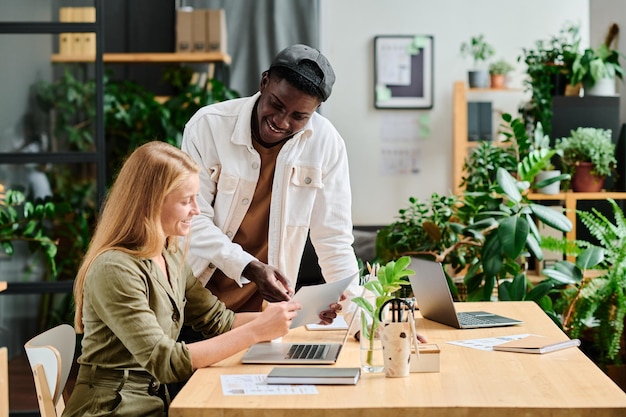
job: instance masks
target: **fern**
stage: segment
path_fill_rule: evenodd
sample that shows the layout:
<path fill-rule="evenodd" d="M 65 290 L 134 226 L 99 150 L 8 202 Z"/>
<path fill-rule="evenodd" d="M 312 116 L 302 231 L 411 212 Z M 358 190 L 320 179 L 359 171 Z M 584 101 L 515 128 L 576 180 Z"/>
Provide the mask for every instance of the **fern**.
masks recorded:
<path fill-rule="evenodd" d="M 564 322 L 564 326 L 571 337 L 578 337 L 584 329 L 591 327 L 594 331 L 594 346 L 598 351 L 600 364 L 611 362 L 621 363 L 620 351 L 626 313 L 626 219 L 622 210 L 613 199 L 607 199 L 613 209 L 614 222 L 610 221 L 607 217 L 594 208 L 591 212 L 578 211 L 579 217 L 592 236 L 596 238 L 604 251 L 604 260 L 600 266 L 607 272 L 602 276 L 584 278 L 575 289 L 569 288 L 561 292 L 565 302 L 560 304 L 573 312 L 568 322 Z M 546 240 L 545 244 L 557 246 L 563 243 Z M 577 242 L 579 247 L 592 246 L 589 242 Z"/>

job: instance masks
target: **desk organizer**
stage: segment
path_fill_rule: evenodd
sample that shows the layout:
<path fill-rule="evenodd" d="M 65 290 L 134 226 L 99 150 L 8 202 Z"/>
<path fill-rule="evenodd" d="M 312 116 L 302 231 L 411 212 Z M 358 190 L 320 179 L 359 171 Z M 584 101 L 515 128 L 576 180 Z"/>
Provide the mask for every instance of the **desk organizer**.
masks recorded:
<path fill-rule="evenodd" d="M 413 352 L 410 364 L 410 373 L 431 372 L 440 372 L 440 350 L 437 344 L 417 344 L 418 351 L 417 353 Z"/>

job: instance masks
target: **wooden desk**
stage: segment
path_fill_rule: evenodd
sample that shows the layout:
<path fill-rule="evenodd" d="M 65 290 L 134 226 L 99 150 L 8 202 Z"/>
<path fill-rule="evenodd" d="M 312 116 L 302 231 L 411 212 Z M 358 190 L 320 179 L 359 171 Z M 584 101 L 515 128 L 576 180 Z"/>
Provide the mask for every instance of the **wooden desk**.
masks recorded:
<path fill-rule="evenodd" d="M 441 371 L 437 373 L 413 373 L 407 378 L 387 378 L 382 374 L 364 374 L 356 386 L 317 386 L 318 395 L 281 396 L 223 396 L 219 374 L 259 374 L 269 372 L 273 365 L 240 365 L 242 352 L 212 367 L 198 370 L 174 400 L 170 409 L 170 417 L 214 416 L 229 417 L 241 416 L 304 417 L 379 417 L 383 416 L 466 417 L 471 416 L 502 417 L 531 416 L 535 417 L 626 416 L 626 394 L 597 367 L 577 347 L 542 355 L 485 351 L 448 344 L 447 341 L 529 333 L 566 338 L 564 334 L 534 302 L 485 302 L 481 303 L 457 303 L 459 311 L 486 310 L 523 320 L 525 324 L 512 327 L 469 330 L 458 330 L 420 318 L 417 319 L 418 332 L 428 337 L 429 342 L 438 344 L 441 350 Z M 341 340 L 342 332 L 310 332 L 298 329 L 284 338 L 293 340 L 322 339 L 336 341 Z M 336 366 L 359 366 L 359 343 L 350 339 L 340 356 Z"/>

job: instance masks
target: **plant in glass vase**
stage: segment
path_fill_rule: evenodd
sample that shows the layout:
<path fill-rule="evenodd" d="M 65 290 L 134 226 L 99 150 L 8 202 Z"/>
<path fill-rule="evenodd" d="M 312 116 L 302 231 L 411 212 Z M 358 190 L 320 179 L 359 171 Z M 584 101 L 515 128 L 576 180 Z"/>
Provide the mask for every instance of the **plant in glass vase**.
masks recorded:
<path fill-rule="evenodd" d="M 383 368 L 382 348 L 380 345 L 378 359 L 376 355 L 376 345 L 380 343 L 379 335 L 380 329 L 380 322 L 379 318 L 384 305 L 389 300 L 396 298 L 395 294 L 405 286 L 411 285 L 407 278 L 415 272 L 407 268 L 411 262 L 409 256 L 404 256 L 394 261 L 390 261 L 382 266 L 374 265 L 370 272 L 369 279 L 364 284 L 364 291 L 362 296 L 354 297 L 353 302 L 361 309 L 361 327 L 359 337 L 361 344 L 362 367 L 365 372 L 382 372 Z"/>

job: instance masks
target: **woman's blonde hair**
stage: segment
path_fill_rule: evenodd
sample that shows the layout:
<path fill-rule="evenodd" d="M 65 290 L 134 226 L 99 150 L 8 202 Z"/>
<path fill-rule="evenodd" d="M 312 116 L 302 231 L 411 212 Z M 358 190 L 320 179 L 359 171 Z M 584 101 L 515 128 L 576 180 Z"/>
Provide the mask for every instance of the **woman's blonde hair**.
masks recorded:
<path fill-rule="evenodd" d="M 83 333 L 82 315 L 84 286 L 88 270 L 96 257 L 107 250 L 115 249 L 140 257 L 151 257 L 160 252 L 166 239 L 160 220 L 162 205 L 166 196 L 175 189 L 181 186 L 190 175 L 199 173 L 200 168 L 188 155 L 179 149 L 164 142 L 154 141 L 140 146 L 127 158 L 105 200 L 99 221 L 77 275 L 74 286 L 75 308 L 75 328 L 78 333 Z M 173 238 L 166 244 L 174 250 L 177 246 L 177 239 Z"/>

